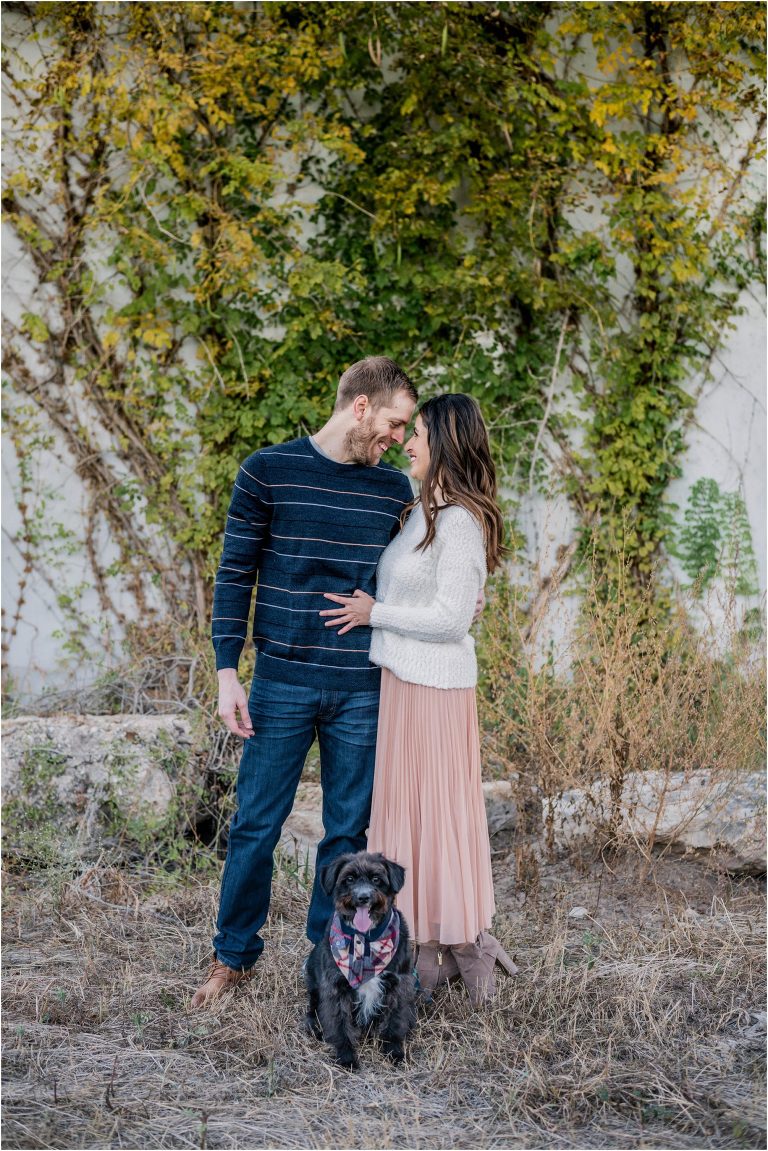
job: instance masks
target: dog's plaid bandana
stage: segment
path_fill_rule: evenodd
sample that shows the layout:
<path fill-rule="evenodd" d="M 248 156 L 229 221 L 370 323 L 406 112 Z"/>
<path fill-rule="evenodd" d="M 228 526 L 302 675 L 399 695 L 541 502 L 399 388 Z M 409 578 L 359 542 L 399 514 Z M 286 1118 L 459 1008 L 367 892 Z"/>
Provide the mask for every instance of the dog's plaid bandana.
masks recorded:
<path fill-rule="evenodd" d="M 335 962 L 352 987 L 356 988 L 384 970 L 390 962 L 398 947 L 400 932 L 400 919 L 398 911 L 394 907 L 387 922 L 374 933 L 362 933 L 349 926 L 346 930 L 338 913 L 334 914 L 329 933 L 330 948 Z"/>

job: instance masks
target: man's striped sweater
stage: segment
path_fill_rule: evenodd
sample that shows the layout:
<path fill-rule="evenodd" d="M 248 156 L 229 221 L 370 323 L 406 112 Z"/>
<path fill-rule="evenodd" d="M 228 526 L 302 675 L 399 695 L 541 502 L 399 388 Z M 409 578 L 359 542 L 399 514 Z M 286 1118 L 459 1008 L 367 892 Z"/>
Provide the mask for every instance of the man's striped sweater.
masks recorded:
<path fill-rule="evenodd" d="M 325 625 L 318 612 L 336 606 L 322 597 L 326 591 L 350 595 L 357 587 L 375 596 L 375 569 L 382 551 L 398 530 L 401 511 L 413 494 L 405 474 L 382 462 L 375 466 L 337 463 L 318 451 L 308 436 L 285 444 L 261 449 L 246 459 L 238 472 L 227 520 L 223 551 L 215 586 L 212 634 L 218 668 L 236 668 L 246 637 L 252 591 L 258 579 L 253 635 L 257 651 L 256 674 L 261 678 L 336 690 L 372 690 L 379 686 L 380 669 L 369 662 L 370 629 L 359 627 L 342 636 Z"/>

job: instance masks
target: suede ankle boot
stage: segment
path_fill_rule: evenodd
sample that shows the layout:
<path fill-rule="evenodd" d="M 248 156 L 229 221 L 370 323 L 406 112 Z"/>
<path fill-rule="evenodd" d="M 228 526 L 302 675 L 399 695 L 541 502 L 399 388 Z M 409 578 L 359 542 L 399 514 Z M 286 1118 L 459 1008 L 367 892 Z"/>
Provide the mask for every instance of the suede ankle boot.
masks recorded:
<path fill-rule="evenodd" d="M 491 999 L 496 992 L 495 969 L 497 964 L 508 976 L 517 975 L 518 969 L 511 959 L 495 938 L 486 931 L 482 931 L 475 942 L 451 946 L 451 952 L 462 978 L 468 989 L 472 1006 L 479 1006 Z"/>
<path fill-rule="evenodd" d="M 439 986 L 460 975 L 459 968 L 448 946 L 433 942 L 419 945 L 416 968 L 422 989 L 427 992 L 432 992 Z"/>

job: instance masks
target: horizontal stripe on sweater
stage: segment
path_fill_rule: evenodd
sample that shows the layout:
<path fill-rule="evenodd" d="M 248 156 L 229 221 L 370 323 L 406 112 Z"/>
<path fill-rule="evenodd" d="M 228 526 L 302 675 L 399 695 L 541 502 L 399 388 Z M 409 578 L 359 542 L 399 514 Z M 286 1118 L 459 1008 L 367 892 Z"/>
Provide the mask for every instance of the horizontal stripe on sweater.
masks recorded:
<path fill-rule="evenodd" d="M 315 686 L 353 690 L 372 690 L 378 685 L 379 671 L 369 660 L 370 628 L 357 628 L 340 637 L 334 628 L 327 628 L 319 612 L 333 605 L 322 599 L 325 592 L 352 594 L 356 587 L 375 595 L 375 572 L 379 557 L 398 528 L 400 512 L 412 495 L 407 477 L 390 466 L 341 465 L 320 454 L 307 438 L 253 453 L 241 467 L 234 485 L 221 561 L 215 582 L 212 633 L 218 667 L 236 667 L 245 640 L 253 587 L 258 583 L 252 636 L 257 648 L 257 673 L 263 677 Z M 300 498 L 282 498 L 288 488 Z"/>

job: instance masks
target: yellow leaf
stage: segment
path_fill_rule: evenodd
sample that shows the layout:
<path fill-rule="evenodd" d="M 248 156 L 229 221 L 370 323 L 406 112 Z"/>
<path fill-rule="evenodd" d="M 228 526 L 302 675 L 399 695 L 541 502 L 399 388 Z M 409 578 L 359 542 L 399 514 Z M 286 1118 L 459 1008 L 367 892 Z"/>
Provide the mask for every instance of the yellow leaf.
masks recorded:
<path fill-rule="evenodd" d="M 170 348 L 173 342 L 169 333 L 161 328 L 152 328 L 143 330 L 140 334 L 144 343 L 157 349 Z"/>

